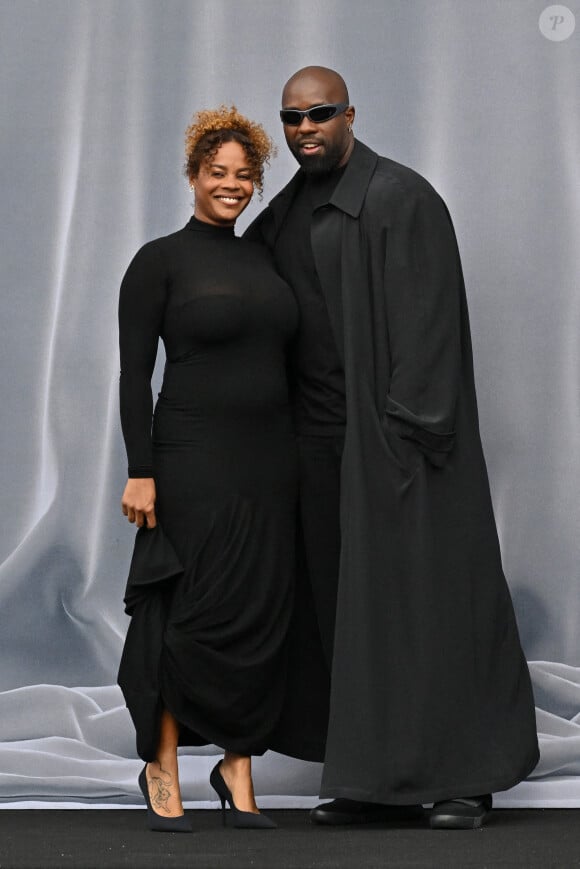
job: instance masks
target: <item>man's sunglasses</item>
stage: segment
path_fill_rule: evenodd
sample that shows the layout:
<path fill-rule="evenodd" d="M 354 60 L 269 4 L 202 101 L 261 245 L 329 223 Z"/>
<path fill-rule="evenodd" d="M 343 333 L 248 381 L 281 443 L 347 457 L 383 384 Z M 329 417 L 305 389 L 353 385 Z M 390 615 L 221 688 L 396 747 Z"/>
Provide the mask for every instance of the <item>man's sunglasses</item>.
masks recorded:
<path fill-rule="evenodd" d="M 326 104 L 313 107 L 307 110 L 289 109 L 282 109 L 280 112 L 280 118 L 285 125 L 295 126 L 299 126 L 304 117 L 308 117 L 311 122 L 318 124 L 323 123 L 335 117 L 343 112 L 349 107 L 349 103 L 339 103 L 335 104 Z"/>

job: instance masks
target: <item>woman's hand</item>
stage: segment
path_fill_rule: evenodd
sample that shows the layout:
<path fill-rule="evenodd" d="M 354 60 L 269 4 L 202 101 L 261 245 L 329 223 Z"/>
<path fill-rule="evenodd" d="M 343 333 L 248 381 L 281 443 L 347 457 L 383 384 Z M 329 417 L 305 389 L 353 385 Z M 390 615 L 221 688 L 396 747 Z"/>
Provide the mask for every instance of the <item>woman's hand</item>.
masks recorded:
<path fill-rule="evenodd" d="M 145 523 L 148 528 L 154 528 L 156 524 L 155 508 L 156 494 L 154 478 L 130 478 L 127 483 L 122 498 L 122 511 L 129 521 L 141 528 Z"/>

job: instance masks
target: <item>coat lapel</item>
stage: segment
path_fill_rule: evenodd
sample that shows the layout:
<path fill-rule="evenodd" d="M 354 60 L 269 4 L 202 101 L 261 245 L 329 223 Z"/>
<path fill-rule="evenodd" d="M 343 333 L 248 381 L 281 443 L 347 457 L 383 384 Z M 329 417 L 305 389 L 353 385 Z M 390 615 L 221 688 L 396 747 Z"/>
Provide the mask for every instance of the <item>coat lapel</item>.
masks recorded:
<path fill-rule="evenodd" d="M 343 244 L 345 240 L 343 232 L 352 219 L 358 218 L 373 174 L 378 160 L 378 155 L 361 143 L 357 141 L 344 173 L 327 205 L 317 209 L 313 216 L 311 232 L 311 243 L 316 268 L 325 298 L 338 353 L 344 367 L 344 330 L 343 317 L 344 271 L 342 263 L 344 253 Z M 356 250 L 357 259 L 362 260 L 362 251 Z M 352 229 L 358 240 L 358 230 L 354 225 Z"/>
<path fill-rule="evenodd" d="M 263 228 L 264 236 L 264 240 L 270 249 L 273 250 L 277 238 L 287 213 L 302 182 L 303 173 L 299 170 L 288 183 L 269 203 L 269 210 L 273 220 Z"/>

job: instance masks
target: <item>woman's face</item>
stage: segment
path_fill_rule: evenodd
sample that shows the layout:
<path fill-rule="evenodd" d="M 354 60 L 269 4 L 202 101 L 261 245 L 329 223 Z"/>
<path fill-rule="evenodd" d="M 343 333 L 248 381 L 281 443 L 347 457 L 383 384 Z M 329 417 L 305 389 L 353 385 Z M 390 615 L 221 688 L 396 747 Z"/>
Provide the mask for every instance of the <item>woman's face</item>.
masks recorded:
<path fill-rule="evenodd" d="M 192 181 L 195 194 L 195 217 L 210 224 L 222 226 L 232 225 L 250 202 L 254 188 L 249 163 L 244 149 L 238 142 L 230 141 L 221 145 L 215 155 L 201 165 L 198 175 Z"/>

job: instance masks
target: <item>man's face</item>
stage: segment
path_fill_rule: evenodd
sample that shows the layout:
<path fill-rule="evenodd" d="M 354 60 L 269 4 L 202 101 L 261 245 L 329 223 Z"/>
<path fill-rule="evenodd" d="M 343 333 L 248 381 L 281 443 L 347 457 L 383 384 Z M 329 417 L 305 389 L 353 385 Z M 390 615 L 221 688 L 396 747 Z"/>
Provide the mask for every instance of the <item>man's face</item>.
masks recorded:
<path fill-rule="evenodd" d="M 289 148 L 306 173 L 313 174 L 321 174 L 343 165 L 349 158 L 353 145 L 353 137 L 348 128 L 354 118 L 354 109 L 350 106 L 346 110 L 325 122 L 315 123 L 305 116 L 299 125 L 295 126 L 284 124 L 284 133 Z M 305 110 L 318 106 L 343 102 L 344 95 L 335 84 L 313 75 L 289 82 L 285 87 L 282 97 L 282 108 Z"/>

